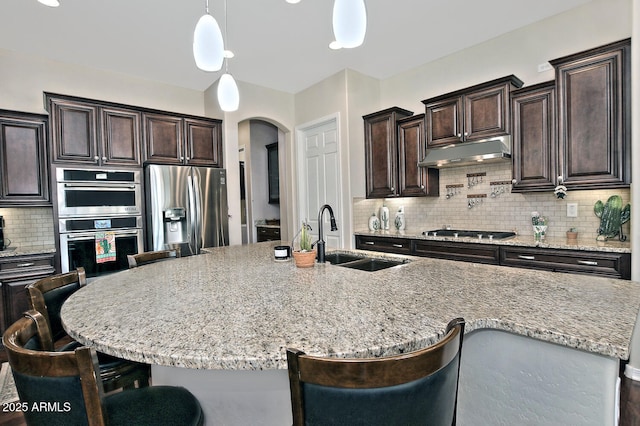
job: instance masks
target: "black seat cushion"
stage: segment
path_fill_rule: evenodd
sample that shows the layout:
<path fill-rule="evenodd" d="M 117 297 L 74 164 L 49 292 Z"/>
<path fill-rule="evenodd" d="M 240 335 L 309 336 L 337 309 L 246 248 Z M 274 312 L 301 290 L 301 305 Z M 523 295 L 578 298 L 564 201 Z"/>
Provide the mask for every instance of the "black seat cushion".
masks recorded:
<path fill-rule="evenodd" d="M 204 416 L 200 405 L 195 397 L 185 388 L 170 386 L 151 386 L 146 388 L 135 389 L 109 395 L 105 399 L 106 410 L 110 425 L 123 425 L 132 426 L 136 425 L 173 426 L 179 425 L 190 426 L 202 425 L 204 421 Z"/>

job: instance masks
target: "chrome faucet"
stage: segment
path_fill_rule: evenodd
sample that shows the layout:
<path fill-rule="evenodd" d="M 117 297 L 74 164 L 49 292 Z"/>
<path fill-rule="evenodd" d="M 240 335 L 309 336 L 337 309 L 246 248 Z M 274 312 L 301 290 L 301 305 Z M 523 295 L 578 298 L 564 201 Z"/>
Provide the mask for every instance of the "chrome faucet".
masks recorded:
<path fill-rule="evenodd" d="M 330 217 L 331 231 L 335 231 L 338 229 L 336 223 L 333 211 L 331 207 L 327 203 L 320 208 L 318 215 L 318 220 L 319 232 L 317 244 L 317 263 L 325 263 L 325 242 L 323 238 L 323 226 L 322 217 L 325 210 L 329 210 Z"/>

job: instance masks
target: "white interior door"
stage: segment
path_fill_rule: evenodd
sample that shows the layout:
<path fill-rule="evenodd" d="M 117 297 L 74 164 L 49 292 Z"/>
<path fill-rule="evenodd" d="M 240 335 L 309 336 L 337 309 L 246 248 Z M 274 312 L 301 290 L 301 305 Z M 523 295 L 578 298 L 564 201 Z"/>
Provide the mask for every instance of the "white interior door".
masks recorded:
<path fill-rule="evenodd" d="M 306 219 L 311 226 L 315 242 L 318 238 L 319 225 L 318 220 L 318 214 L 321 207 L 326 203 L 332 207 L 339 230 L 343 223 L 342 186 L 340 168 L 338 126 L 338 115 L 329 118 L 320 120 L 300 127 L 297 133 L 297 147 L 298 157 L 297 166 L 299 206 L 297 228 L 301 226 L 301 221 Z M 328 210 L 323 214 L 323 233 L 327 248 L 339 248 L 343 247 L 341 231 L 331 231 Z"/>

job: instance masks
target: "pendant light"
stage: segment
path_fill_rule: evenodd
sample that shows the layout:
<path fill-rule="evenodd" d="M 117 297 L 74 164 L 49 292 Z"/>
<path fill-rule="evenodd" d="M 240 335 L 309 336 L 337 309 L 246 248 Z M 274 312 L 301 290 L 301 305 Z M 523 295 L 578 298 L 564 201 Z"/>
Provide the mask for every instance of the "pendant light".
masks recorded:
<path fill-rule="evenodd" d="M 201 17 L 197 23 L 194 31 L 193 46 L 193 52 L 195 61 L 198 68 L 205 71 L 212 72 L 219 71 L 222 67 L 224 56 L 224 48 L 222 34 L 219 26 L 214 17 L 209 14 L 208 0 L 206 0 L 206 13 Z"/>
<path fill-rule="evenodd" d="M 231 53 L 225 55 L 225 73 L 220 78 L 218 83 L 217 94 L 219 105 L 222 110 L 226 112 L 231 112 L 236 111 L 239 107 L 239 92 L 238 87 L 232 75 L 228 71 L 228 64 L 229 58 L 234 56 L 229 49 L 225 51 Z M 225 0 L 224 5 L 225 29 L 225 36 L 224 38 L 228 46 L 227 21 L 227 0 Z"/>
<path fill-rule="evenodd" d="M 364 0 L 335 0 L 333 11 L 333 30 L 336 41 L 341 48 L 352 48 L 360 46 L 364 41 L 366 32 L 367 22 L 366 9 Z"/>
<path fill-rule="evenodd" d="M 37 0 L 42 4 L 51 7 L 58 7 L 60 4 L 58 0 Z"/>

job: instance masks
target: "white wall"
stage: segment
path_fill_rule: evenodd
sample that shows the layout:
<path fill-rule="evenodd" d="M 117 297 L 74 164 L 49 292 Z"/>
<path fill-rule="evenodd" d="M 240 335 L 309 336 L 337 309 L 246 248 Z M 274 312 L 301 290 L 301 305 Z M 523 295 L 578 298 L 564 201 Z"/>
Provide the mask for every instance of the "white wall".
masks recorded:
<path fill-rule="evenodd" d="M 123 75 L 44 59 L 0 49 L 0 108 L 28 112 L 45 113 L 43 98 L 43 92 L 51 92 L 162 110 L 202 116 L 204 112 L 203 92 L 185 89 L 148 80 L 138 79 Z M 221 118 L 220 114 L 209 117 Z"/>
<path fill-rule="evenodd" d="M 217 101 L 217 84 L 212 85 L 204 93 L 205 114 L 210 117 L 221 113 L 223 117 L 224 160 L 227 169 L 228 187 L 230 245 L 242 244 L 241 226 L 239 181 L 238 163 L 238 152 L 239 140 L 238 131 L 239 123 L 251 119 L 260 119 L 273 124 L 280 129 L 282 133 L 279 137 L 279 147 L 284 147 L 279 154 L 284 156 L 284 160 L 287 165 L 293 165 L 293 149 L 292 134 L 295 124 L 294 95 L 242 82 L 238 82 L 240 97 L 240 107 L 236 112 L 222 113 L 219 108 Z M 295 199 L 290 185 L 294 179 L 291 166 L 281 172 L 280 202 L 282 210 L 295 210 Z M 290 237 L 287 231 L 294 228 L 287 216 L 281 216 L 282 238 L 286 240 Z M 237 192 L 231 189 L 237 187 Z"/>

